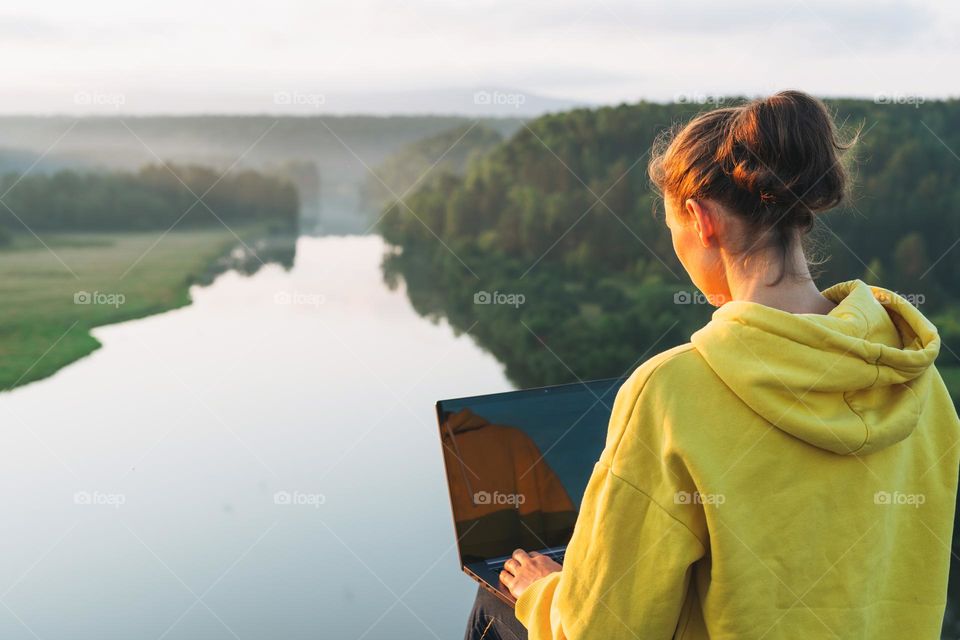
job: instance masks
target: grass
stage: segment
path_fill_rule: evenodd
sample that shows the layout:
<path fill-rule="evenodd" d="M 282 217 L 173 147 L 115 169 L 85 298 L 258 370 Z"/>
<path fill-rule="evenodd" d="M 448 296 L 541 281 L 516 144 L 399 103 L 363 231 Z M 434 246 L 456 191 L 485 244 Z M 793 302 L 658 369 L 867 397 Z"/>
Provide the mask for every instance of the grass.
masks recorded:
<path fill-rule="evenodd" d="M 211 230 L 171 232 L 158 242 L 159 233 L 90 233 L 42 236 L 45 245 L 31 236 L 17 236 L 11 245 L 0 249 L 0 390 L 6 390 L 46 377 L 97 349 L 101 344 L 88 333 L 91 328 L 146 316 L 189 304 L 189 286 L 206 272 L 214 261 L 236 244 L 236 239 L 228 230 Z M 123 295 L 122 304 L 106 304 L 107 299 L 100 297 L 99 303 L 77 304 L 74 297 L 80 292 Z"/>

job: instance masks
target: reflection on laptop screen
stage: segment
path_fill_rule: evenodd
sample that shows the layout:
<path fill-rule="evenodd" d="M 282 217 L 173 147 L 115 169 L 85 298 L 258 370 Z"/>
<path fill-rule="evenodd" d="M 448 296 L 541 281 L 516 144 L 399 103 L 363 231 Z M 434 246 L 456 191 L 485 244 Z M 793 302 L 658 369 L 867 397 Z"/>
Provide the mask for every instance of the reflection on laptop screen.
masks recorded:
<path fill-rule="evenodd" d="M 565 546 L 569 540 L 587 482 L 604 444 L 609 419 L 616 392 L 625 380 L 621 378 L 441 401 L 437 405 L 445 463 L 461 556 L 464 564 L 510 554 L 516 547 L 533 550 Z"/>

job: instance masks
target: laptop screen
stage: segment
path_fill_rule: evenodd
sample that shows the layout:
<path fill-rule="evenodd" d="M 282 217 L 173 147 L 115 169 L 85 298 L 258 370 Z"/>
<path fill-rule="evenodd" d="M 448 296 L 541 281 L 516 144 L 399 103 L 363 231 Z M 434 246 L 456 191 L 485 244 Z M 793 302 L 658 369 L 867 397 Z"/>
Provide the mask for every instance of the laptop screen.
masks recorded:
<path fill-rule="evenodd" d="M 567 545 L 587 483 L 604 445 L 608 424 L 615 396 L 625 377 L 442 401 L 437 404 L 444 458 L 461 558 L 463 564 L 508 555 L 515 549 L 537 550 Z"/>

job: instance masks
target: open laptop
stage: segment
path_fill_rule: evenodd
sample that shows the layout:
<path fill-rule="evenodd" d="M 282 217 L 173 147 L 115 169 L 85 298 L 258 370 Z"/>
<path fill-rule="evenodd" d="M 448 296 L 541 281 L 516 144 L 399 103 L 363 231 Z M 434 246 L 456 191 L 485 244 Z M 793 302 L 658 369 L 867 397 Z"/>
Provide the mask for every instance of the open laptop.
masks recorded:
<path fill-rule="evenodd" d="M 462 570 L 506 603 L 513 605 L 516 601 L 498 578 L 503 566 L 516 548 L 543 553 L 562 563 L 590 474 L 603 448 L 614 398 L 625 377 L 438 401 L 436 405 L 443 454 Z"/>

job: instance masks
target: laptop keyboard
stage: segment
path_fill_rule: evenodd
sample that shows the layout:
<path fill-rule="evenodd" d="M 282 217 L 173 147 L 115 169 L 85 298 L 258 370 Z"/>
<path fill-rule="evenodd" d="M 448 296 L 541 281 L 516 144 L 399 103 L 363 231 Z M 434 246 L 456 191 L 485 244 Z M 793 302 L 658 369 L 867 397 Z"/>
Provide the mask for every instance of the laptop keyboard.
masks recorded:
<path fill-rule="evenodd" d="M 538 550 L 537 553 L 547 556 L 559 564 L 563 564 L 566 550 L 566 547 L 553 548 Z M 497 573 L 502 571 L 506 562 L 512 557 L 510 555 L 486 560 L 485 563 L 489 569 Z"/>

